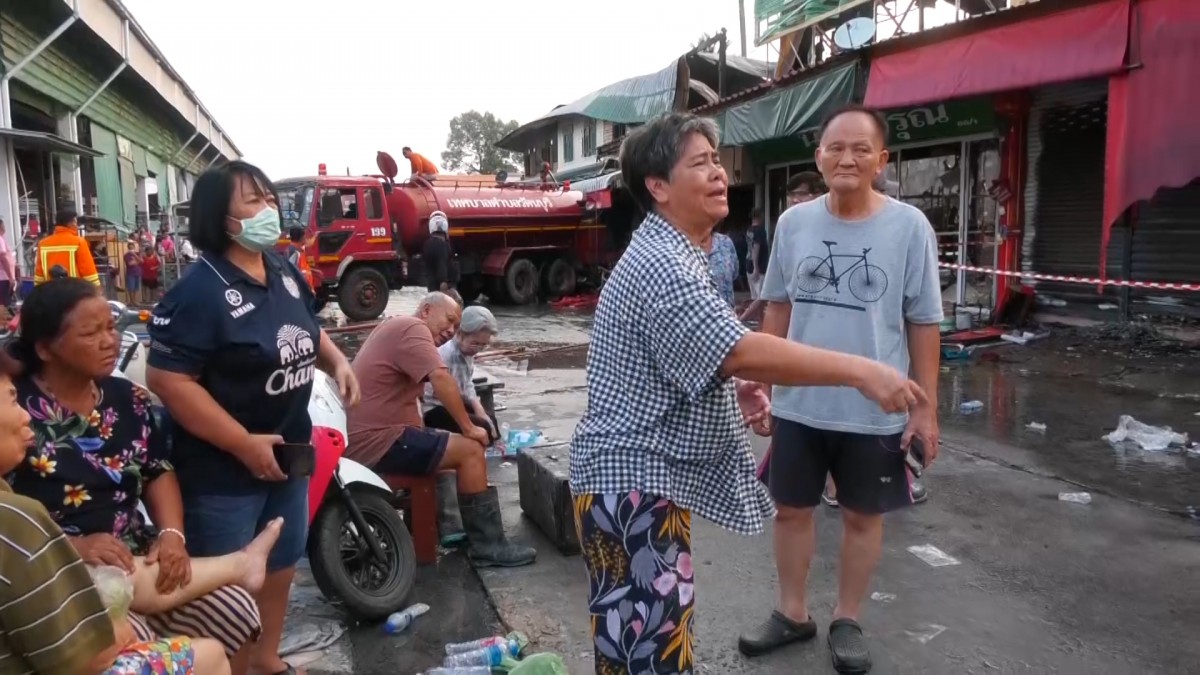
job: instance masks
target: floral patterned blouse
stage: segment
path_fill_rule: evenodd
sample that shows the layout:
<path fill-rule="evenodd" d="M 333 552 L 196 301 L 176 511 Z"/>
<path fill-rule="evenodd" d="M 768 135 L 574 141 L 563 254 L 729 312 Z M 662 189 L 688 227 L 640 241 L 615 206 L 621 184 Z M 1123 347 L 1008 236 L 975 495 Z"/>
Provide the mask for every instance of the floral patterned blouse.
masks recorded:
<path fill-rule="evenodd" d="M 68 536 L 110 533 L 124 541 L 135 554 L 144 554 L 157 533 L 137 509 L 145 484 L 174 469 L 167 458 L 167 445 L 152 416 L 149 394 L 131 381 L 111 376 L 96 382 L 100 393 L 96 409 L 86 417 L 66 411 L 30 377 L 19 378 L 16 384 L 19 403 L 29 412 L 35 441 L 27 451 L 27 460 L 7 477 L 15 492 L 40 501 Z"/>

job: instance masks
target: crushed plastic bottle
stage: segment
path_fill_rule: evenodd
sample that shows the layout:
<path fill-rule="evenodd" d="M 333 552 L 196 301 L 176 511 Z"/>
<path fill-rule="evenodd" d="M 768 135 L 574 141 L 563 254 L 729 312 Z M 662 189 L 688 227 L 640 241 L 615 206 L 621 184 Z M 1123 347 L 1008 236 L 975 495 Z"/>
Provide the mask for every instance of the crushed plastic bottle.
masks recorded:
<path fill-rule="evenodd" d="M 1084 492 L 1071 493 L 1063 492 L 1058 495 L 1058 499 L 1061 501 L 1082 504 L 1090 504 L 1092 500 L 1090 493 Z"/>
<path fill-rule="evenodd" d="M 964 402 L 960 405 L 960 414 L 971 414 L 980 411 L 983 407 L 983 402 L 976 400 Z"/>
<path fill-rule="evenodd" d="M 466 642 L 456 643 L 449 643 L 445 645 L 445 655 L 452 655 L 480 650 L 495 645 L 502 645 L 507 643 L 508 638 L 501 636 L 493 636 Z"/>
<path fill-rule="evenodd" d="M 467 666 L 465 667 L 436 667 L 427 671 L 425 675 L 492 675 L 492 668 L 489 666 Z"/>
<path fill-rule="evenodd" d="M 386 632 L 391 635 L 397 634 L 403 632 L 416 618 L 425 613 L 431 608 L 427 605 L 422 603 L 417 603 L 400 612 L 394 613 L 388 617 L 384 627 Z"/>
<path fill-rule="evenodd" d="M 478 650 L 451 655 L 449 655 L 444 659 L 443 666 L 448 667 L 481 666 L 498 667 L 506 655 L 516 659 L 520 652 L 520 644 L 514 640 L 508 640 L 503 644 L 495 644 Z"/>
<path fill-rule="evenodd" d="M 1032 432 L 1044 434 L 1047 430 L 1047 425 L 1044 423 L 1036 422 L 1032 422 L 1027 425 L 1026 429 Z"/>

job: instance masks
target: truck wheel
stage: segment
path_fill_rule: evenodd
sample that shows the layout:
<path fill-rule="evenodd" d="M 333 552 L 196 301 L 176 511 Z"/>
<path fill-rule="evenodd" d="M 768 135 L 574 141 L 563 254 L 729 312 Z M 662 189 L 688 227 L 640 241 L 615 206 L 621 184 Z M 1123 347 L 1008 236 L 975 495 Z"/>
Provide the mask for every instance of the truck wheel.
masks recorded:
<path fill-rule="evenodd" d="M 577 274 L 573 265 L 567 258 L 556 258 L 545 268 L 543 283 L 545 290 L 549 298 L 559 298 L 571 295 L 575 292 L 577 285 Z"/>
<path fill-rule="evenodd" d="M 370 321 L 379 317 L 386 307 L 388 299 L 388 282 L 382 273 L 372 267 L 359 267 L 346 275 L 339 284 L 338 301 L 341 311 L 350 319 L 356 321 Z"/>
<path fill-rule="evenodd" d="M 519 305 L 531 304 L 537 300 L 539 281 L 539 274 L 534 262 L 526 258 L 519 258 L 510 262 L 505 273 L 505 290 L 508 297 L 514 304 Z"/>

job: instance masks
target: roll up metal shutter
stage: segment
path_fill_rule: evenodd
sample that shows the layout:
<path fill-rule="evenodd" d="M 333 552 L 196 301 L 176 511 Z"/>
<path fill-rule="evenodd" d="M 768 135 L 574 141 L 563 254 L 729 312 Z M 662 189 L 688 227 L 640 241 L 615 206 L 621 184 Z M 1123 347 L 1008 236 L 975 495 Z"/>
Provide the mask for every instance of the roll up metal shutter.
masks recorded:
<path fill-rule="evenodd" d="M 1030 118 L 1026 191 L 1025 236 L 1023 246 L 1022 269 L 1041 273 L 1094 278 L 1098 272 L 1103 203 L 1106 125 L 1106 81 L 1099 80 L 1055 86 L 1035 92 Z M 1036 284 L 1039 292 L 1096 298 L 1096 287 L 1043 281 Z M 1122 232 L 1114 227 L 1112 247 L 1118 254 L 1109 256 L 1110 274 L 1120 277 Z"/>
<path fill-rule="evenodd" d="M 1200 179 L 1182 188 L 1160 190 L 1153 200 L 1141 203 L 1137 208 L 1132 236 L 1132 280 L 1200 284 Z M 1200 310 L 1200 294 L 1193 292 L 1176 292 L 1148 289 L 1133 289 L 1132 296 L 1140 298 L 1170 296 L 1194 310 Z"/>

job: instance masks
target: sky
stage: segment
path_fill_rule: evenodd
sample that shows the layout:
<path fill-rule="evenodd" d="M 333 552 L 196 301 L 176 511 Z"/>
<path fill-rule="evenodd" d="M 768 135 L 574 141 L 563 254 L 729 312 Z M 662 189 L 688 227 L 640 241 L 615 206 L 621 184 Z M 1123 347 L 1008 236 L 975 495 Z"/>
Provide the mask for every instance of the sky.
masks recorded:
<path fill-rule="evenodd" d="M 294 0 L 123 0 L 126 6 L 248 160 L 261 166 L 273 179 L 315 174 L 320 162 L 332 173 L 375 173 L 375 153 L 381 149 L 398 157 L 406 144 L 439 164 L 452 116 L 473 109 L 525 123 L 607 84 L 664 69 L 704 34 L 729 29 L 732 53 L 738 52 L 738 0 L 605 0 L 596 3 L 537 0 L 342 0 L 305 3 Z M 748 43 L 753 50 L 752 0 L 746 0 Z"/>
<path fill-rule="evenodd" d="M 610 83 L 664 69 L 705 35 L 728 29 L 731 54 L 740 52 L 738 0 L 606 0 L 564 3 L 560 0 L 340 0 L 123 0 L 125 5 L 247 159 L 260 166 L 274 179 L 315 174 L 321 162 L 333 173 L 375 173 L 375 155 L 380 149 L 398 157 L 406 144 L 440 165 L 451 118 L 472 108 L 523 124 Z M 753 0 L 745 0 L 748 56 L 774 61 L 777 47 L 754 48 Z M 951 5 L 927 11 L 928 26 L 950 19 L 955 11 Z M 917 28 L 915 11 L 904 22 L 910 30 Z"/>

